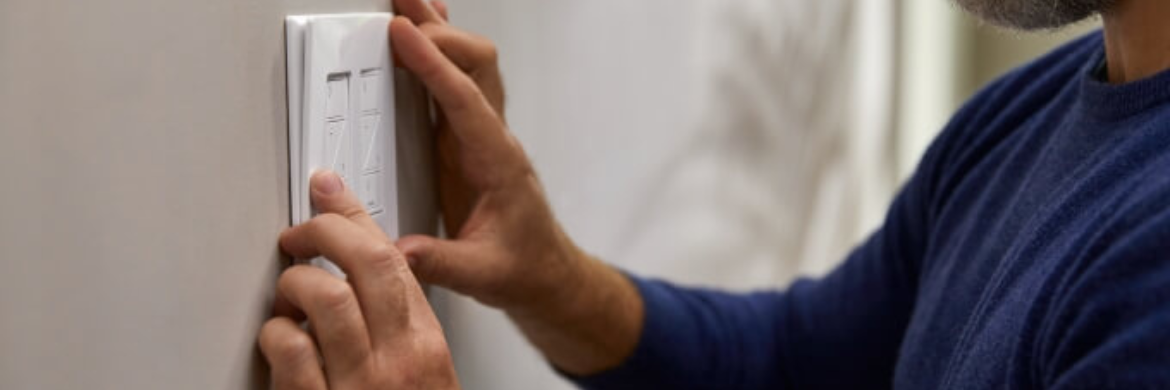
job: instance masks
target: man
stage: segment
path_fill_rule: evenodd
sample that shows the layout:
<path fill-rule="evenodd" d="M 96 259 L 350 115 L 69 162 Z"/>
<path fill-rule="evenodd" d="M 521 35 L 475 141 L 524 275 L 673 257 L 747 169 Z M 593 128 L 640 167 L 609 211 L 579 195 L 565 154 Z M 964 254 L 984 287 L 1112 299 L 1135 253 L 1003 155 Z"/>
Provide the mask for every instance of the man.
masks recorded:
<path fill-rule="evenodd" d="M 887 388 L 910 389 L 995 388 L 1100 389 L 1170 388 L 1170 110 L 1170 3 L 1154 0 L 958 0 L 964 8 L 992 23 L 1023 29 L 1052 29 L 1099 13 L 1105 30 L 1076 40 L 993 83 L 960 110 L 927 153 L 917 171 L 892 204 L 884 225 L 837 269 L 820 280 L 801 280 L 785 291 L 741 295 L 684 288 L 623 274 L 578 249 L 557 225 L 523 149 L 508 133 L 504 116 L 504 95 L 491 43 L 448 26 L 443 4 L 396 0 L 400 15 L 389 27 L 398 62 L 425 82 L 439 106 L 440 197 L 444 221 L 453 240 L 413 235 L 394 242 L 378 230 L 334 173 L 313 176 L 311 196 L 321 216 L 281 234 L 280 247 L 299 259 L 325 254 L 351 275 L 345 282 L 312 267 L 293 266 L 280 277 L 275 317 L 261 330 L 260 343 L 278 389 L 458 388 L 443 334 L 414 278 L 444 286 L 504 311 L 555 367 L 586 389 L 638 388 Z M 296 324 L 307 317 L 311 334 Z"/>

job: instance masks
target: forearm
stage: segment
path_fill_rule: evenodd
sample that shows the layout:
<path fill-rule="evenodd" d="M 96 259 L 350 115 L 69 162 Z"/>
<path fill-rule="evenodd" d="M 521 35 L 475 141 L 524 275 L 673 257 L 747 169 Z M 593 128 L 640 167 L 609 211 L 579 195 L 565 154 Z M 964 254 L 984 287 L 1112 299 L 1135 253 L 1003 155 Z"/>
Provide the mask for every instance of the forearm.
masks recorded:
<path fill-rule="evenodd" d="M 590 375 L 618 366 L 634 351 L 641 333 L 644 316 L 643 302 L 635 286 L 627 277 L 608 265 L 575 249 L 575 259 L 566 262 L 569 270 L 553 289 L 526 307 L 507 310 L 507 314 L 528 338 L 554 366 L 572 375 Z"/>

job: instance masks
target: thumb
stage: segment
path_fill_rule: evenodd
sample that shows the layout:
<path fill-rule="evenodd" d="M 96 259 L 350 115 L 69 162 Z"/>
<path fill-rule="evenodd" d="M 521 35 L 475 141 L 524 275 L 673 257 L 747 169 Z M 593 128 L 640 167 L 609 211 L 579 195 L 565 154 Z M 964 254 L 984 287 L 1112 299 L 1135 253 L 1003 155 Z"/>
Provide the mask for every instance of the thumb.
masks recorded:
<path fill-rule="evenodd" d="M 464 277 L 467 267 L 474 260 L 468 256 L 461 255 L 463 244 L 453 241 L 422 235 L 410 235 L 397 240 L 396 246 L 406 257 L 411 269 L 418 279 L 426 283 L 438 285 L 465 293 L 468 284 Z"/>
<path fill-rule="evenodd" d="M 324 170 L 314 173 L 310 180 L 310 193 L 313 206 L 316 211 L 322 214 L 331 213 L 341 215 L 364 228 L 379 232 L 381 231 L 376 223 L 367 213 L 364 207 L 352 191 L 334 171 Z"/>

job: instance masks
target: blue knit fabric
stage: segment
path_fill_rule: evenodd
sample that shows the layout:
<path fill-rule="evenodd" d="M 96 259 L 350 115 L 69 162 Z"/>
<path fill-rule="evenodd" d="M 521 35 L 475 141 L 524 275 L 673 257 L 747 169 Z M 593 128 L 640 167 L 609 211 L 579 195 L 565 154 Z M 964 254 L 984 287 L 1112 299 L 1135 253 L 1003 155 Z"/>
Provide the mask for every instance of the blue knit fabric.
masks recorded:
<path fill-rule="evenodd" d="M 583 388 L 600 389 L 1170 389 L 1170 71 L 1122 86 L 1103 83 L 1103 41 L 1099 31 L 1074 41 L 993 83 L 962 107 L 928 151 L 917 170 L 893 202 L 883 226 L 855 250 L 841 266 L 823 278 L 798 280 L 786 290 L 741 294 L 682 287 L 634 277 L 646 304 L 646 322 L 638 347 L 622 366 L 599 375 L 574 379 Z"/>

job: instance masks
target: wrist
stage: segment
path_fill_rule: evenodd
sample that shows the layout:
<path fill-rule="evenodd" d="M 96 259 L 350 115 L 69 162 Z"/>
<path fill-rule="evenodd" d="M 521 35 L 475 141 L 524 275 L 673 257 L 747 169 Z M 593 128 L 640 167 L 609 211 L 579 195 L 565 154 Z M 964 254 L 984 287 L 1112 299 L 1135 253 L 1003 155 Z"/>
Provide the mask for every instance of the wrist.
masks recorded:
<path fill-rule="evenodd" d="M 643 318 L 642 300 L 635 286 L 627 277 L 608 265 L 574 248 L 571 260 L 566 262 L 562 274 L 525 304 L 504 310 L 526 336 L 544 355 L 551 363 L 567 373 L 577 375 L 589 375 L 617 366 L 631 354 L 640 336 Z"/>
<path fill-rule="evenodd" d="M 522 277 L 528 283 L 516 283 L 520 288 L 516 299 L 505 307 L 501 307 L 509 316 L 527 318 L 570 318 L 579 316 L 576 312 L 586 305 L 588 286 L 595 283 L 600 273 L 597 268 L 599 262 L 584 252 L 573 247 L 556 256 L 555 260 L 544 262 L 541 270 Z"/>

